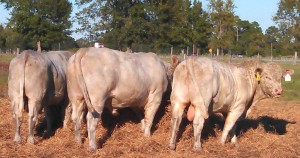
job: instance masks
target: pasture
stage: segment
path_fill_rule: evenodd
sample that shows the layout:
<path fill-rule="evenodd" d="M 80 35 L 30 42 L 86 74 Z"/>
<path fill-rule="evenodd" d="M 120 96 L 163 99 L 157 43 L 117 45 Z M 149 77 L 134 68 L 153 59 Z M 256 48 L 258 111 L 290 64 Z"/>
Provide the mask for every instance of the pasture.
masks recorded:
<path fill-rule="evenodd" d="M 192 151 L 193 143 L 194 139 L 193 134 L 192 124 L 185 119 L 183 121 L 179 133 L 179 138 L 176 151 L 169 150 L 167 146 L 169 139 L 170 130 L 171 110 L 169 101 L 166 96 L 162 103 L 161 107 L 156 115 L 151 138 L 145 138 L 140 130 L 140 126 L 139 121 L 133 112 L 128 109 L 120 110 L 120 118 L 112 118 L 105 110 L 103 114 L 97 130 L 97 138 L 99 146 L 97 151 L 93 153 L 87 151 L 88 144 L 88 140 L 86 132 L 86 123 L 82 124 L 81 132 L 83 137 L 83 145 L 78 145 L 75 141 L 73 130 L 73 122 L 69 123 L 68 129 L 58 128 L 54 136 L 44 140 L 40 137 L 42 131 L 45 127 L 43 120 L 43 115 L 39 116 L 41 121 L 38 123 L 35 137 L 36 141 L 36 145 L 27 144 L 25 140 L 28 132 L 27 127 L 27 114 L 23 115 L 21 130 L 21 134 L 23 142 L 20 144 L 14 144 L 13 139 L 15 130 L 10 103 L 7 94 L 7 82 L 8 66 L 12 56 L 2 55 L 0 57 L 0 157 L 279 157 L 300 157 L 300 84 L 300 67 L 299 62 L 296 66 L 289 63 L 282 63 L 282 67 L 295 69 L 295 73 L 292 77 L 292 82 L 283 82 L 284 93 L 282 97 L 274 100 L 269 99 L 261 101 L 253 110 L 249 117 L 238 122 L 238 131 L 239 147 L 235 147 L 229 143 L 222 145 L 218 143 L 224 121 L 221 116 L 217 114 L 210 117 L 205 123 L 204 129 L 202 133 L 202 150 L 199 154 Z"/>

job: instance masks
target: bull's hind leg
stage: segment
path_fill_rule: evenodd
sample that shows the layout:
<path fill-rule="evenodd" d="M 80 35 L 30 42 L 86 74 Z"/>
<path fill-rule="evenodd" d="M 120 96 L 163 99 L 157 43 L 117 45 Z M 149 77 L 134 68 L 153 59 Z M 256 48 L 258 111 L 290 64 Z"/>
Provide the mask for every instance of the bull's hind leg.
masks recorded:
<path fill-rule="evenodd" d="M 100 118 L 101 114 L 100 114 L 95 111 L 93 112 L 88 112 L 87 117 L 87 122 L 88 134 L 89 142 L 89 146 L 88 150 L 91 151 L 95 151 L 97 148 L 96 139 L 95 141 L 96 134 L 96 130 L 98 122 Z"/>
<path fill-rule="evenodd" d="M 158 94 L 156 93 L 149 97 L 149 99 L 145 107 L 145 119 L 144 121 L 145 125 L 144 136 L 149 137 L 150 137 L 151 133 L 151 129 L 154 118 L 157 111 L 160 105 L 162 97 L 162 94 Z"/>
<path fill-rule="evenodd" d="M 193 146 L 194 151 L 200 151 L 201 149 L 201 135 L 204 123 L 206 117 L 205 116 L 205 112 L 206 112 L 205 110 L 203 114 L 203 111 L 196 106 L 195 111 L 195 117 L 193 121 L 194 135 L 194 148 Z"/>
<path fill-rule="evenodd" d="M 184 114 L 185 104 L 176 102 L 177 103 L 172 103 L 173 108 L 172 109 L 171 129 L 171 136 L 169 142 L 169 148 L 173 150 L 175 150 L 176 146 L 177 136 L 179 129 L 180 124 L 182 120 L 183 112 Z"/>
<path fill-rule="evenodd" d="M 66 129 L 68 125 L 68 123 L 71 117 L 72 109 L 71 105 L 72 104 L 68 103 L 65 109 L 62 110 L 63 122 L 63 128 Z"/>
<path fill-rule="evenodd" d="M 82 144 L 81 136 L 80 134 L 80 130 L 82 119 L 84 114 L 83 109 L 84 111 L 84 101 L 82 100 L 78 100 L 74 103 L 72 103 L 72 119 L 74 123 L 74 129 L 75 137 L 76 141 L 80 144 Z"/>
<path fill-rule="evenodd" d="M 41 101 L 29 100 L 28 103 L 28 107 L 29 111 L 28 115 L 28 119 L 29 133 L 27 141 L 29 143 L 34 144 L 34 129 L 37 119 L 38 112 L 41 108 Z"/>
<path fill-rule="evenodd" d="M 13 111 L 13 117 L 15 121 L 16 129 L 16 130 L 14 138 L 14 142 L 19 143 L 21 143 L 21 139 L 20 132 L 21 120 L 20 122 L 21 117 L 19 113 L 16 111 L 19 111 L 17 104 L 14 102 L 12 103 Z"/>

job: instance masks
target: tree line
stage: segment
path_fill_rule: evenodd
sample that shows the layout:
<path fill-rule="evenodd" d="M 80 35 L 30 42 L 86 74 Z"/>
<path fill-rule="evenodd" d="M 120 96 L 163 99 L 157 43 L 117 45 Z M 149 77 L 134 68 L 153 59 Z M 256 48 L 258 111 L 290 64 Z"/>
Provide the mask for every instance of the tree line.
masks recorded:
<path fill-rule="evenodd" d="M 300 1 L 296 0 L 281 0 L 278 4 L 278 9 L 272 20 L 278 25 L 270 26 L 264 33 L 258 23 L 240 19 L 234 12 L 235 7 L 234 0 L 208 0 L 208 5 L 206 10 L 200 0 L 93 0 L 73 0 L 74 6 L 69 0 L 0 0 L 11 13 L 11 17 L 5 27 L 0 25 L 0 49 L 36 49 L 36 43 L 41 41 L 43 50 L 69 49 L 90 46 L 95 42 L 103 42 L 106 47 L 121 50 L 131 49 L 134 51 L 151 51 L 159 53 L 169 53 L 172 46 L 175 50 L 178 50 L 189 47 L 190 52 L 203 54 L 208 52 L 210 48 L 214 54 L 239 54 L 247 56 L 251 56 L 259 54 L 263 56 L 280 56 L 293 55 L 295 51 L 298 51 L 300 46 Z M 75 31 L 84 37 L 75 41 L 71 36 L 71 27 L 74 22 L 78 22 L 78 27 Z M 78 7 L 79 11 L 71 18 L 72 6 Z"/>

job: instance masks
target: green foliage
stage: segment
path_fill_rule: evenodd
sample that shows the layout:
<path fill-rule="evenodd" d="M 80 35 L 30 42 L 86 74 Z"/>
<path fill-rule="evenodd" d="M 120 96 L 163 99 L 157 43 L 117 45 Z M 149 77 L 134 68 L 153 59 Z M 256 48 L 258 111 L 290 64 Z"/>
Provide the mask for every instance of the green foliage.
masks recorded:
<path fill-rule="evenodd" d="M 233 45 L 234 35 L 233 37 L 234 28 L 233 30 L 234 22 L 234 13 L 233 11 L 235 7 L 232 0 L 226 0 L 225 2 L 222 0 L 209 0 L 209 5 L 210 13 L 212 24 L 214 30 L 212 32 L 213 35 L 210 42 L 209 46 L 212 48 L 231 49 Z"/>
<path fill-rule="evenodd" d="M 16 42 L 27 41 L 23 42 L 24 46 L 23 45 L 24 49 L 35 49 L 37 41 L 41 41 L 43 49 L 47 50 L 51 49 L 51 45 L 54 43 L 58 43 L 68 38 L 71 32 L 69 30 L 71 26 L 70 16 L 71 10 L 71 3 L 66 0 L 37 0 L 39 1 L 32 0 L 28 1 L 18 0 L 1 0 L 0 2 L 5 3 L 7 8 L 11 9 L 11 19 L 9 20 L 8 27 L 12 29 L 12 31 L 16 36 L 9 40 L 12 42 Z M 23 37 L 20 39 L 18 38 Z"/>
<path fill-rule="evenodd" d="M 282 36 L 282 38 L 280 41 L 282 47 L 281 48 L 283 52 L 288 52 L 292 53 L 296 50 L 300 50 L 300 44 L 299 46 L 300 40 L 300 1 L 298 0 L 283 0 L 285 1 L 280 1 L 278 6 L 278 10 L 276 14 L 273 18 L 274 21 L 279 25 L 279 29 Z"/>
<path fill-rule="evenodd" d="M 209 29 L 208 15 L 202 8 L 202 3 L 195 0 L 192 5 L 190 1 L 180 0 L 148 1 L 142 1 L 138 0 L 134 1 L 120 1 L 116 0 L 108 1 L 95 1 L 83 0 L 76 3 L 79 6 L 86 6 L 76 14 L 80 27 L 77 31 L 87 34 L 86 35 L 87 40 L 92 33 L 95 37 L 88 42 L 98 41 L 100 40 L 104 42 L 106 46 L 124 51 L 124 47 L 133 48 L 136 52 L 141 46 L 145 46 L 146 49 L 159 50 L 164 47 L 178 46 L 179 47 L 191 46 L 194 44 L 200 47 L 205 47 L 208 41 Z"/>

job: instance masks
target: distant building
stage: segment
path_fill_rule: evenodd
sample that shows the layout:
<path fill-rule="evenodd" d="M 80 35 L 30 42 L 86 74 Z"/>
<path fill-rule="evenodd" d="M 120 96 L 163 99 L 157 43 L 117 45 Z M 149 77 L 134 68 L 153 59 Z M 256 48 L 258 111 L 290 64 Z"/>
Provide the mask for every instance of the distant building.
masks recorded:
<path fill-rule="evenodd" d="M 104 46 L 105 45 L 101 42 L 96 42 L 94 45 L 94 47 L 99 48 L 103 48 Z"/>

